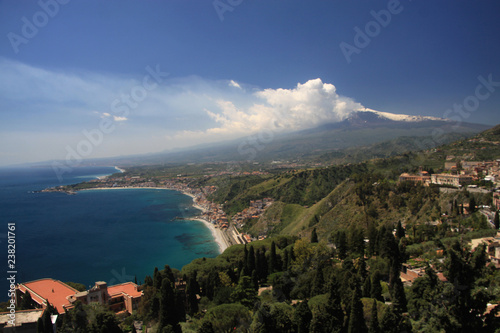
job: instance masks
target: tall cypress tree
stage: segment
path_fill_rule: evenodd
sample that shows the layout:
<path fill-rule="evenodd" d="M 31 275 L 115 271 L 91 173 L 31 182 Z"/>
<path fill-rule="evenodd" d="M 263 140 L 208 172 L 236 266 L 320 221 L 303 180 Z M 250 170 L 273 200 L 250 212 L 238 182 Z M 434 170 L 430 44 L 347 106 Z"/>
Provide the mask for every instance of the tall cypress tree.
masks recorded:
<path fill-rule="evenodd" d="M 277 271 L 278 270 L 277 263 L 278 265 L 276 250 L 276 245 L 274 241 L 272 241 L 271 245 L 269 261 L 269 273 L 273 273 Z"/>
<path fill-rule="evenodd" d="M 20 309 L 22 310 L 31 309 L 33 306 L 33 301 L 31 295 L 27 289 L 26 292 L 26 293 L 22 295 L 20 305 Z"/>
<path fill-rule="evenodd" d="M 346 258 L 348 249 L 347 248 L 347 237 L 345 231 L 342 230 L 337 233 L 335 243 L 337 251 L 338 257 L 342 260 Z"/>
<path fill-rule="evenodd" d="M 248 257 L 248 251 L 246 243 L 244 246 L 243 261 L 243 266 L 242 271 L 243 275 L 249 276 L 251 272 L 248 271 L 248 261 L 247 263 Z M 241 273 L 240 274 L 241 276 Z"/>
<path fill-rule="evenodd" d="M 352 297 L 351 304 L 351 308 L 349 320 L 348 331 L 350 333 L 363 333 L 367 331 L 366 323 L 365 322 L 363 312 L 363 305 L 361 301 L 361 294 L 359 288 L 356 283 L 354 292 Z"/>
<path fill-rule="evenodd" d="M 343 329 L 344 325 L 344 313 L 341 306 L 342 302 L 341 295 L 339 291 L 340 286 L 337 279 L 337 278 L 334 272 L 330 278 L 328 286 L 328 298 L 327 307 L 330 321 L 328 329 L 329 332 L 339 332 Z"/>
<path fill-rule="evenodd" d="M 318 237 L 317 233 L 316 228 L 313 228 L 311 235 L 311 237 L 310 242 L 313 243 L 318 243 Z"/>
<path fill-rule="evenodd" d="M 398 240 L 399 240 L 405 237 L 405 231 L 403 227 L 402 226 L 401 221 L 398 221 L 398 223 L 396 229 L 396 236 Z"/>
<path fill-rule="evenodd" d="M 497 228 L 497 231 L 500 227 L 500 221 L 498 209 L 495 214 L 494 221 L 494 225 L 496 230 Z"/>
<path fill-rule="evenodd" d="M 247 264 L 247 270 L 251 275 L 254 270 L 255 270 L 255 253 L 254 249 L 252 245 L 250 245 L 248 253 Z"/>
<path fill-rule="evenodd" d="M 173 273 L 169 265 L 165 265 L 164 268 L 163 273 L 164 277 L 168 278 L 172 283 L 175 283 L 175 278 Z"/>
<path fill-rule="evenodd" d="M 177 317 L 176 305 L 176 300 L 172 284 L 169 279 L 163 279 L 161 288 L 160 293 L 160 305 L 159 328 L 167 327 L 165 326 L 170 325 L 177 331 L 176 327 L 180 328 L 179 321 Z"/>
<path fill-rule="evenodd" d="M 323 268 L 321 264 L 316 270 L 311 292 L 311 296 L 315 296 L 318 295 L 323 294 L 324 281 Z"/>
<path fill-rule="evenodd" d="M 288 270 L 289 260 L 289 254 L 287 249 L 285 249 L 283 255 L 282 269 L 283 271 L 287 271 Z"/>
<path fill-rule="evenodd" d="M 469 212 L 472 213 L 476 212 L 476 202 L 474 196 L 471 195 L 469 202 Z"/>
<path fill-rule="evenodd" d="M 372 274 L 371 279 L 372 284 L 371 287 L 371 298 L 373 298 L 379 301 L 383 302 L 384 300 L 382 294 L 381 277 L 379 272 L 377 271 L 376 271 Z"/>
<path fill-rule="evenodd" d="M 365 279 L 362 289 L 363 289 L 362 291 L 363 297 L 367 297 L 367 298 L 371 297 L 371 284 L 372 284 L 370 276 L 367 276 Z"/>
<path fill-rule="evenodd" d="M 373 299 L 372 308 L 370 322 L 369 333 L 379 333 L 380 331 L 379 323 L 378 320 L 377 301 Z"/>
<path fill-rule="evenodd" d="M 407 311 L 407 302 L 403 284 L 400 278 L 400 271 L 393 267 L 392 266 L 390 274 L 390 280 L 389 287 L 391 296 L 392 304 L 393 302 L 394 311 L 399 314 L 403 313 Z"/>
<path fill-rule="evenodd" d="M 307 301 L 303 300 L 305 301 L 300 302 L 295 310 L 293 317 L 293 320 L 297 328 L 297 333 L 308 333 L 309 331 L 310 324 L 312 319 L 312 313 L 307 303 Z"/>
<path fill-rule="evenodd" d="M 157 267 L 155 267 L 153 277 L 153 285 L 157 290 L 161 290 L 160 289 L 162 285 L 162 276 Z"/>
<path fill-rule="evenodd" d="M 197 295 L 200 291 L 199 285 L 196 279 L 197 274 L 195 270 L 195 272 L 189 276 L 187 283 L 187 294 L 188 312 L 191 316 L 198 312 L 198 302 Z"/>

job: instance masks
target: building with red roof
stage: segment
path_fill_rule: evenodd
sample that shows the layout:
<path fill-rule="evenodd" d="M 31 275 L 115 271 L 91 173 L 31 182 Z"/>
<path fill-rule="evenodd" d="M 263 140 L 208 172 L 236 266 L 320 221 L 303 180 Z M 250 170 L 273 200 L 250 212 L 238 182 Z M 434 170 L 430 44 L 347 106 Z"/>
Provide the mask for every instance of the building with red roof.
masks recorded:
<path fill-rule="evenodd" d="M 138 285 L 132 282 L 128 282 L 108 287 L 105 281 L 96 282 L 94 287 L 86 291 L 81 292 L 60 281 L 48 278 L 20 284 L 17 287 L 16 296 L 18 300 L 28 291 L 38 308 L 46 308 L 48 302 L 57 309 L 58 313 L 61 314 L 74 307 L 74 302 L 79 301 L 85 304 L 96 303 L 109 305 L 111 310 L 116 313 L 125 312 L 132 313 L 137 307 L 143 294 Z"/>
<path fill-rule="evenodd" d="M 55 307 L 59 314 L 64 313 L 64 310 L 72 307 L 68 298 L 79 291 L 60 281 L 49 278 L 46 278 L 25 283 L 19 284 L 17 288 L 17 299 L 20 300 L 20 293 L 25 294 L 28 290 L 34 302 L 37 303 L 39 307 L 45 309 L 47 306 L 47 301 Z"/>

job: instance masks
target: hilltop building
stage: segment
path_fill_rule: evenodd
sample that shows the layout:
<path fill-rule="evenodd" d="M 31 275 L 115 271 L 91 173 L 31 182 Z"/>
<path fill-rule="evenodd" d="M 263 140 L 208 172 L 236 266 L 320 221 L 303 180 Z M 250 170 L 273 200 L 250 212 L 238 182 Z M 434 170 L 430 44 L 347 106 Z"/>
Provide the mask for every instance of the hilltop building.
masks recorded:
<path fill-rule="evenodd" d="M 442 174 L 435 174 L 431 175 L 431 181 L 433 184 L 444 185 L 449 185 L 457 187 L 459 187 L 462 185 L 466 185 L 472 183 L 474 179 L 472 176 L 468 175 L 462 175 Z"/>
<path fill-rule="evenodd" d="M 19 284 L 16 289 L 16 296 L 18 301 L 28 290 L 37 308 L 45 309 L 48 302 L 57 309 L 58 313 L 62 314 L 74 307 L 75 301 L 80 301 L 84 304 L 97 303 L 109 305 L 112 311 L 116 313 L 122 313 L 126 312 L 131 314 L 137 307 L 143 294 L 139 289 L 139 286 L 132 282 L 128 282 L 108 287 L 106 282 L 96 282 L 94 287 L 87 291 L 81 292 L 60 281 L 49 278 Z"/>
<path fill-rule="evenodd" d="M 425 171 L 421 171 L 420 173 L 416 175 L 405 173 L 401 174 L 399 178 L 399 182 L 408 181 L 414 183 L 421 183 L 425 185 L 426 185 L 430 184 L 431 180 L 431 176 Z"/>

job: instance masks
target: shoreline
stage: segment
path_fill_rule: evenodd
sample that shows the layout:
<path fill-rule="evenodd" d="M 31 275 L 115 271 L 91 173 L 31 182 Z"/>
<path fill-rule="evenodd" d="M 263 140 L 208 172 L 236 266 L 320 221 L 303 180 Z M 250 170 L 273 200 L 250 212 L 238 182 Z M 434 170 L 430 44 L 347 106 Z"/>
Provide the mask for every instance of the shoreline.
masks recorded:
<path fill-rule="evenodd" d="M 186 218 L 187 221 L 198 221 L 203 223 L 210 231 L 214 239 L 214 241 L 218 246 L 221 255 L 229 246 L 222 231 L 210 222 L 200 217 L 193 216 L 195 217 Z M 81 191 L 102 190 L 137 189 L 146 189 L 167 190 L 176 191 L 180 193 L 188 196 L 192 198 L 192 206 L 197 209 L 201 210 L 202 212 L 206 212 L 206 209 L 201 206 L 197 205 L 194 201 L 195 197 L 193 194 L 180 190 L 163 187 L 103 187 L 101 188 L 93 188 L 78 190 Z"/>

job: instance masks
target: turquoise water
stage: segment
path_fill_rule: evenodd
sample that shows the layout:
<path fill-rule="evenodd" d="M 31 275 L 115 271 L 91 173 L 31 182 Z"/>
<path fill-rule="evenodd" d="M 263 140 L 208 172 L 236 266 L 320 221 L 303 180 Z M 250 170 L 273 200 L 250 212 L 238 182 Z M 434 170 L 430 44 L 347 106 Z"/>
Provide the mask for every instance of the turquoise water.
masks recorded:
<path fill-rule="evenodd" d="M 136 275 L 139 282 L 144 280 L 145 275 L 152 275 L 154 267 L 162 267 L 166 264 L 179 269 L 196 258 L 217 256 L 219 250 L 209 230 L 203 223 L 197 221 L 171 220 L 177 216 L 186 217 L 196 215 L 199 211 L 192 207 L 192 198 L 175 191 L 150 189 L 124 189 L 79 191 L 75 196 L 62 193 L 31 193 L 49 186 L 60 185 L 51 168 L 28 168 L 24 169 L 0 169 L 0 217 L 3 227 L 0 231 L 0 248 L 6 247 L 7 222 L 16 222 L 16 254 L 17 282 L 23 282 L 48 277 L 64 281 L 80 282 L 88 286 L 97 281 L 105 281 L 112 284 L 133 280 Z M 92 179 L 97 176 L 116 172 L 115 168 L 78 168 L 63 182 L 67 184 Z"/>

